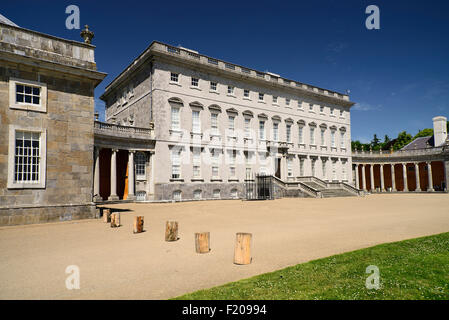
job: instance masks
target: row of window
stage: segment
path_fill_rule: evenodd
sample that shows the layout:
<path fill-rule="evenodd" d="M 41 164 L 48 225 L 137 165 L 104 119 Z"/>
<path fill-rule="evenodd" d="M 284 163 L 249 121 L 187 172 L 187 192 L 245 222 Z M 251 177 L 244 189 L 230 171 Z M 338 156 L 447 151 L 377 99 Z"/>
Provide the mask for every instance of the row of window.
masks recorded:
<path fill-rule="evenodd" d="M 172 106 L 171 113 L 171 131 L 180 131 L 180 107 Z M 200 110 L 192 110 L 192 133 L 201 134 L 201 127 Z M 211 112 L 210 117 L 212 135 L 219 135 L 218 117 L 218 113 L 215 112 Z M 236 116 L 230 113 L 228 116 L 228 127 L 227 125 L 228 134 L 233 135 L 235 132 L 235 126 Z M 272 141 L 280 141 L 279 130 L 279 121 L 273 121 L 272 126 Z M 259 132 L 258 136 L 260 140 L 266 140 L 266 127 L 265 129 L 266 120 L 259 120 Z M 248 139 L 251 135 L 251 118 L 245 117 L 244 120 L 244 134 Z M 286 142 L 292 143 L 292 123 L 289 122 L 285 124 Z M 310 136 L 309 145 L 317 145 L 315 137 L 316 133 L 316 127 L 309 124 L 309 132 Z M 298 125 L 298 144 L 304 144 L 304 125 Z M 336 147 L 336 134 L 337 128 L 333 129 L 330 129 L 330 147 Z M 320 142 L 321 146 L 325 146 L 326 144 L 325 138 L 326 128 L 320 127 Z M 345 131 L 340 130 L 340 147 L 345 149 Z"/>
<path fill-rule="evenodd" d="M 304 110 L 305 107 L 312 112 L 316 112 L 314 103 L 307 103 L 297 99 L 296 103 L 299 110 Z M 190 84 L 192 88 L 199 88 L 200 79 L 195 77 L 190 77 Z M 218 93 L 218 82 L 213 81 L 209 81 L 209 89 L 210 91 Z M 178 84 L 179 82 L 179 73 L 171 72 L 170 77 L 170 82 Z M 227 94 L 231 96 L 235 96 L 236 88 L 230 85 L 227 85 Z M 258 91 L 257 96 L 258 101 L 265 102 L 267 94 Z M 243 89 L 243 98 L 250 100 L 251 91 L 247 89 Z M 272 96 L 272 105 L 279 106 L 280 97 L 276 96 Z M 284 101 L 286 107 L 290 107 L 293 105 L 293 101 L 289 98 L 285 98 Z M 325 107 L 320 104 L 319 109 L 320 114 L 325 114 Z M 335 114 L 335 108 L 330 107 L 329 115 L 334 116 Z M 344 110 L 340 110 L 340 117 L 344 117 Z"/>
<path fill-rule="evenodd" d="M 177 201 L 181 201 L 182 199 L 182 191 L 180 190 L 174 190 L 172 196 L 173 200 Z M 201 200 L 202 198 L 202 190 L 198 189 L 193 191 L 193 199 L 196 200 Z M 214 189 L 212 195 L 214 199 L 220 199 L 221 197 L 221 193 L 220 189 Z M 230 193 L 230 197 L 234 199 L 238 199 L 238 190 L 236 189 L 232 189 Z"/>
<path fill-rule="evenodd" d="M 182 150 L 178 149 L 172 149 L 171 154 L 172 172 L 171 179 L 181 179 L 181 156 Z M 218 149 L 211 149 L 211 163 L 210 167 L 211 173 L 211 180 L 220 180 L 220 154 L 222 152 Z M 201 150 L 195 148 L 192 153 L 192 179 L 201 179 L 201 167 L 202 163 L 201 158 Z M 236 176 L 236 162 L 237 150 L 228 150 L 228 161 L 227 165 L 229 180 L 238 180 Z M 252 169 L 251 164 L 254 164 L 253 152 L 244 152 L 246 168 L 245 169 L 245 176 L 248 177 L 252 175 Z M 293 177 L 293 165 L 294 157 L 287 157 L 287 173 L 288 177 Z M 260 163 L 269 166 L 267 154 L 258 152 Z M 300 176 L 304 176 L 304 158 L 299 159 Z M 310 158 L 312 175 L 316 176 L 315 168 L 316 160 L 315 158 Z M 342 174 L 345 181 L 346 179 L 346 160 L 342 160 Z M 259 169 L 259 174 L 268 174 L 267 166 L 262 165 Z M 323 176 L 326 177 L 326 160 L 321 160 L 323 171 Z M 332 160 L 332 169 L 336 176 L 336 168 L 337 160 Z"/>

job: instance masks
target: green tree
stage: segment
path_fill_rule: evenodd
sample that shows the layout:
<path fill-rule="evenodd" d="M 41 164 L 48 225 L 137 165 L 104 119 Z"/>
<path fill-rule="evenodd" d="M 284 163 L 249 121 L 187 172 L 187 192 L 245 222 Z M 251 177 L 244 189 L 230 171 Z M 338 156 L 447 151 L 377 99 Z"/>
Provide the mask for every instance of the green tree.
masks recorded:
<path fill-rule="evenodd" d="M 420 130 L 413 138 L 414 141 L 417 138 L 421 137 L 425 137 L 432 136 L 434 132 L 433 133 L 433 129 L 429 128 L 425 128 L 427 129 Z"/>
<path fill-rule="evenodd" d="M 391 140 L 388 135 L 385 135 L 384 138 L 384 144 L 385 144 L 391 141 Z"/>
<path fill-rule="evenodd" d="M 413 140 L 412 135 L 406 132 L 407 131 L 403 131 L 399 133 L 395 143 L 394 144 L 393 148 L 395 149 L 393 150 L 398 150 L 402 148 Z"/>

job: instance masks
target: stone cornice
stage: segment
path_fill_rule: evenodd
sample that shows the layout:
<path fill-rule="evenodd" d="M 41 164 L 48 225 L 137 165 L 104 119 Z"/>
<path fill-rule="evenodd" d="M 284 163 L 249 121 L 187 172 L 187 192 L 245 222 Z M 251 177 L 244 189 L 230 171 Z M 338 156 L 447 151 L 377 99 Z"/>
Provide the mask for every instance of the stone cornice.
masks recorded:
<path fill-rule="evenodd" d="M 348 107 L 354 106 L 354 102 L 349 101 L 349 96 L 336 92 L 327 90 L 288 79 L 276 76 L 270 73 L 262 72 L 237 65 L 203 55 L 184 49 L 171 46 L 160 42 L 154 41 L 123 71 L 106 87 L 105 92 L 100 98 L 104 100 L 107 95 L 115 89 L 126 77 L 130 73 L 135 70 L 149 59 L 159 58 L 169 62 L 175 62 L 195 67 L 195 69 L 202 69 L 208 72 L 216 72 L 225 76 L 253 82 L 263 86 L 274 86 L 280 89 L 292 91 L 297 94 L 315 99 L 323 100 L 327 102 Z"/>

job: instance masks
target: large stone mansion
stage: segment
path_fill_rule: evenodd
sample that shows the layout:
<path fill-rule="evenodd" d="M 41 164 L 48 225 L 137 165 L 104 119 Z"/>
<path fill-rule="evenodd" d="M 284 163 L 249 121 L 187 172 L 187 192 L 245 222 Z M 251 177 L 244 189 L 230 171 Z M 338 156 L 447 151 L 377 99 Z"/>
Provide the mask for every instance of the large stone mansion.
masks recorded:
<path fill-rule="evenodd" d="M 100 179 L 99 194 L 102 199 L 135 198 L 150 200 L 241 198 L 244 179 L 256 173 L 274 175 L 282 181 L 295 181 L 298 176 L 315 176 L 327 181 L 351 182 L 350 108 L 353 104 L 346 95 L 297 82 L 269 72 L 262 72 L 209 57 L 194 51 L 154 41 L 149 47 L 109 84 L 101 98 L 106 102 L 106 121 L 113 124 L 143 128 L 154 128 L 154 144 L 151 149 L 138 151 L 135 147 L 126 148 L 136 167 L 136 195 L 132 193 L 124 194 L 124 187 L 111 189 L 109 183 Z M 123 149 L 101 145 L 100 150 L 100 175 L 106 177 L 110 175 L 102 173 L 102 164 L 112 161 L 108 168 L 119 165 L 116 159 Z M 122 181 L 126 178 L 126 163 L 122 162 L 121 175 L 113 177 Z"/>
<path fill-rule="evenodd" d="M 351 152 L 351 102 L 348 95 L 291 80 L 270 72 L 263 72 L 207 56 L 192 50 L 155 41 L 108 85 L 101 97 L 106 103 L 105 123 L 100 121 L 94 111 L 94 89 L 107 75 L 97 70 L 93 46 L 90 42 L 94 34 L 86 27 L 82 32 L 84 42 L 63 39 L 19 27 L 0 15 L 0 192 L 0 225 L 11 225 L 60 221 L 95 217 L 98 203 L 122 201 L 177 201 L 245 198 L 245 183 L 258 174 L 271 176 L 275 185 L 276 197 L 322 197 L 340 195 L 358 195 L 366 192 L 407 191 L 447 191 L 449 168 L 449 142 L 443 124 L 445 117 L 434 118 L 435 136 L 423 146 L 413 145 L 394 153 Z"/>

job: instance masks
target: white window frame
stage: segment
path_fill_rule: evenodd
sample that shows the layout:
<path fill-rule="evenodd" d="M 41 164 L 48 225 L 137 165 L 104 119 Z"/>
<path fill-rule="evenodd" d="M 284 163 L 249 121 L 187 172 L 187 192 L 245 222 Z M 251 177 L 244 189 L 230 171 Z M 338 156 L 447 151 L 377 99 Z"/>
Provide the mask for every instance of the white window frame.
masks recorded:
<path fill-rule="evenodd" d="M 286 125 L 286 141 L 289 143 L 293 142 L 292 141 L 291 131 L 292 125 L 288 123 Z"/>
<path fill-rule="evenodd" d="M 46 137 L 46 129 L 37 127 L 29 127 L 14 125 L 9 125 L 9 138 L 8 161 L 8 170 L 7 189 L 42 189 L 46 188 L 46 146 L 47 142 Z M 36 182 L 16 182 L 14 177 L 15 171 L 15 141 L 16 131 L 20 131 L 36 133 L 40 133 L 39 152 L 40 152 L 39 157 L 39 180 Z"/>
<path fill-rule="evenodd" d="M 181 108 L 178 106 L 171 106 L 171 130 L 178 131 L 180 131 L 181 115 Z M 177 119 L 174 118 L 174 114 L 177 114 Z M 177 110 L 175 113 L 174 110 Z"/>
<path fill-rule="evenodd" d="M 244 134 L 246 138 L 250 137 L 251 122 L 251 118 L 244 118 Z"/>
<path fill-rule="evenodd" d="M 170 82 L 175 83 L 179 83 L 179 73 L 177 73 L 171 72 L 170 77 Z"/>
<path fill-rule="evenodd" d="M 228 85 L 227 90 L 227 94 L 230 95 L 234 95 L 234 86 Z"/>
<path fill-rule="evenodd" d="M 136 180 L 146 180 L 146 157 L 145 153 L 141 152 L 137 152 L 135 158 L 135 166 Z"/>
<path fill-rule="evenodd" d="M 11 109 L 16 109 L 47 113 L 47 84 L 40 82 L 27 80 L 15 78 L 9 78 L 9 105 Z M 22 102 L 16 102 L 16 85 L 21 85 L 35 87 L 40 87 L 40 100 L 39 98 L 40 103 L 39 105 L 30 103 Z"/>
<path fill-rule="evenodd" d="M 192 132 L 195 133 L 200 134 L 201 132 L 201 115 L 199 110 L 192 110 Z"/>
<path fill-rule="evenodd" d="M 287 160 L 287 176 L 289 177 L 293 177 L 293 159 L 292 157 L 288 157 Z"/>
<path fill-rule="evenodd" d="M 197 88 L 199 87 L 199 78 L 191 77 L 191 86 Z"/>
<path fill-rule="evenodd" d="M 181 150 L 177 149 L 172 149 L 171 152 L 171 179 L 181 179 Z M 175 174 L 178 174 L 178 177 L 174 177 Z"/>
<path fill-rule="evenodd" d="M 195 150 L 195 148 L 192 152 L 192 165 L 193 163 L 192 174 L 193 178 L 200 178 L 201 176 L 201 154 L 202 154 L 201 150 Z"/>
<path fill-rule="evenodd" d="M 273 122 L 273 141 L 279 141 L 279 123 L 277 122 Z"/>
<path fill-rule="evenodd" d="M 218 87 L 218 83 L 213 81 L 210 81 L 210 90 L 216 92 Z"/>
<path fill-rule="evenodd" d="M 259 139 L 261 140 L 265 140 L 266 138 L 266 134 L 265 121 L 261 120 L 259 120 Z"/>
<path fill-rule="evenodd" d="M 250 90 L 246 89 L 244 89 L 244 98 L 249 98 L 250 94 Z"/>
<path fill-rule="evenodd" d="M 304 126 L 300 125 L 298 128 L 298 142 L 299 144 L 303 144 L 304 142 Z"/>
<path fill-rule="evenodd" d="M 219 114 L 212 111 L 211 115 L 211 133 L 216 135 L 219 134 L 219 129 L 218 124 L 219 126 L 218 119 Z"/>
<path fill-rule="evenodd" d="M 315 145 L 315 127 L 310 127 L 310 145 Z"/>
<path fill-rule="evenodd" d="M 258 98 L 259 101 L 264 101 L 264 93 L 260 93 L 259 91 Z"/>
<path fill-rule="evenodd" d="M 228 115 L 228 129 L 232 135 L 233 133 L 234 135 L 235 129 L 235 120 L 236 116 L 234 115 Z"/>
<path fill-rule="evenodd" d="M 345 147 L 345 133 L 344 131 L 340 131 L 340 147 L 344 149 Z"/>

